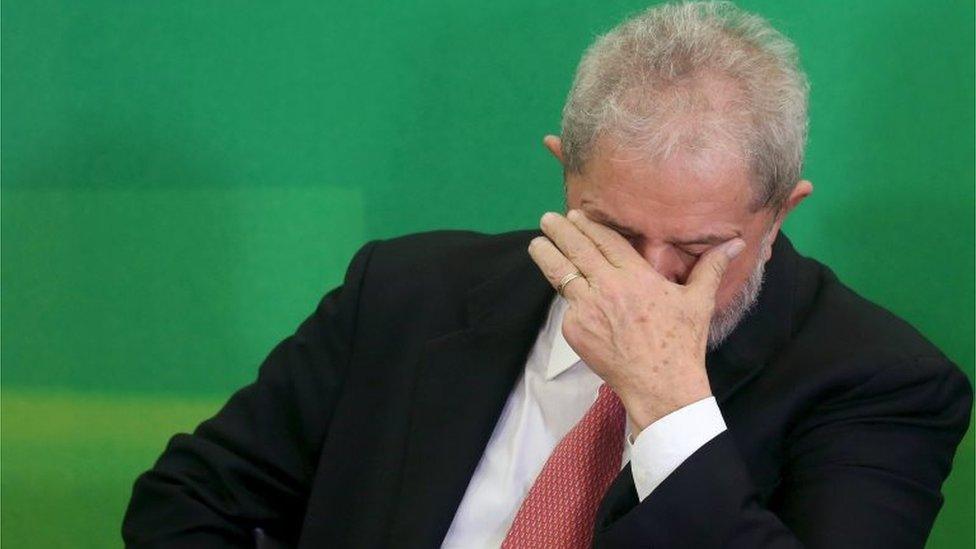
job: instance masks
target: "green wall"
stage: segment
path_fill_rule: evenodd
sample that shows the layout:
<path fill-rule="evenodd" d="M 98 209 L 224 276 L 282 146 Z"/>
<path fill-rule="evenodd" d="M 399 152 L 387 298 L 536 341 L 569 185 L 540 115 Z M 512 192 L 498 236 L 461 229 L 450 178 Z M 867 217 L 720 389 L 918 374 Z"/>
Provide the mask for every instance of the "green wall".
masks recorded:
<path fill-rule="evenodd" d="M 435 228 L 467 228 L 493 232 L 534 226 L 541 211 L 561 207 L 561 173 L 539 144 L 543 134 L 557 131 L 561 106 L 580 54 L 592 37 L 643 5 L 639 2 L 455 2 L 449 1 L 244 3 L 227 1 L 89 2 L 4 2 L 0 8 L 2 143 L 0 216 L 2 308 L 2 541 L 10 547 L 118 546 L 120 518 L 136 474 L 150 466 L 172 432 L 189 429 L 216 410 L 234 389 L 252 380 L 264 355 L 312 310 L 321 294 L 337 283 L 354 249 L 369 239 Z M 797 42 L 812 83 L 810 137 L 806 175 L 817 188 L 786 225 L 799 249 L 829 264 L 855 289 L 908 319 L 973 376 L 974 360 L 974 10 L 972 2 L 751 0 L 740 4 L 766 16 Z M 970 431 L 946 489 L 947 501 L 929 546 L 947 548 L 974 546 L 974 447 Z"/>

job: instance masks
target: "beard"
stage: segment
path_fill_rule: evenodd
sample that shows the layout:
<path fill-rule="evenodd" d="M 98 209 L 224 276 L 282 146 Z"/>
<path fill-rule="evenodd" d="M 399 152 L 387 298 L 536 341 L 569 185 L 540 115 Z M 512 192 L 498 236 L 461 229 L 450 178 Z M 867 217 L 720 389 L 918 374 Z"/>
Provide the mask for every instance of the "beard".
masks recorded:
<path fill-rule="evenodd" d="M 710 351 L 718 347 L 734 330 L 755 305 L 761 290 L 764 279 L 765 261 L 759 260 L 743 286 L 736 293 L 725 308 L 721 310 L 716 310 L 710 323 L 708 336 L 707 349 Z M 765 249 L 773 235 L 772 230 L 764 236 L 760 245 L 760 249 Z"/>

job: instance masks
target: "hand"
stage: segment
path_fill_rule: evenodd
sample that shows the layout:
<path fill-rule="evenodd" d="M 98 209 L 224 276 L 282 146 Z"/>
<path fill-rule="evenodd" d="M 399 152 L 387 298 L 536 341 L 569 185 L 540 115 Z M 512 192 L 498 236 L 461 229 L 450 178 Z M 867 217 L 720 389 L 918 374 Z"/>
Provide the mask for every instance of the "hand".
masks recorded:
<path fill-rule="evenodd" d="M 542 216 L 541 227 L 546 236 L 533 239 L 528 248 L 531 257 L 552 285 L 557 288 L 564 276 L 578 270 L 584 277 L 574 279 L 563 288 L 563 295 L 570 302 L 561 329 L 569 344 L 594 372 L 613 388 L 624 404 L 635 434 L 666 414 L 711 395 L 705 364 L 708 331 L 715 304 L 715 295 L 728 264 L 746 246 L 742 238 L 734 238 L 708 251 L 698 260 L 684 285 L 672 283 L 654 269 L 619 233 L 586 217 L 581 211 L 571 210 L 566 217 L 551 212 Z"/>

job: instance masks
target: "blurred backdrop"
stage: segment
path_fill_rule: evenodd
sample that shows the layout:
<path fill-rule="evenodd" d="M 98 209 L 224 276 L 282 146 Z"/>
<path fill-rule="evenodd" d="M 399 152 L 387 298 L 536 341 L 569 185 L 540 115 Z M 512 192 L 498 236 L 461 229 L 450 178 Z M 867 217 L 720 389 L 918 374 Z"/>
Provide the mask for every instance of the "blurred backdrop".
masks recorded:
<path fill-rule="evenodd" d="M 562 207 L 560 169 L 540 145 L 543 134 L 558 132 L 560 110 L 579 57 L 590 40 L 647 2 L 417 0 L 412 2 L 38 1 L 2 4 L 2 399 L 2 541 L 6 547 L 108 547 L 121 545 L 119 526 L 135 475 L 151 466 L 170 436 L 211 416 L 234 390 L 254 379 L 260 360 L 312 310 L 323 293 L 337 284 L 353 251 L 366 240 L 443 227 L 496 232 L 535 226 L 541 212 Z M 974 356 L 974 13 L 973 2 L 748 0 L 739 4 L 765 16 L 797 43 L 812 83 L 807 170 L 817 189 L 785 227 L 800 251 L 826 262 L 853 288 L 912 322 L 973 376 Z M 959 454 L 930 547 L 971 548 L 974 543 L 974 450 L 971 430 Z"/>

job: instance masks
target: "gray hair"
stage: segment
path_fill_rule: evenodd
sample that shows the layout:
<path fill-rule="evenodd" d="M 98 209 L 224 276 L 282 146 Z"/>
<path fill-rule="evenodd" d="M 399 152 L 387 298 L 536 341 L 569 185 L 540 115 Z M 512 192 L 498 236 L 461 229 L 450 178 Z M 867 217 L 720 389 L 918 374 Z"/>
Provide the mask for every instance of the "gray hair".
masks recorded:
<path fill-rule="evenodd" d="M 745 158 L 756 187 L 755 208 L 782 206 L 801 175 L 807 131 L 807 79 L 800 68 L 796 47 L 762 18 L 745 12 L 728 2 L 691 2 L 656 6 L 639 13 L 597 39 L 583 55 L 563 111 L 562 138 L 564 170 L 581 174 L 599 136 L 608 135 L 618 145 L 635 148 L 653 158 L 665 158 L 675 150 L 706 151 L 724 147 Z M 716 87 L 733 90 L 716 101 Z"/>
<path fill-rule="evenodd" d="M 711 319 L 707 340 L 707 350 L 716 349 L 735 329 L 755 307 L 765 278 L 766 261 L 760 260 L 756 261 L 753 269 L 743 285 L 732 297 L 727 305 L 721 310 L 716 308 Z M 776 237 L 776 232 L 768 228 L 764 235 L 758 249 L 765 249 Z"/>

